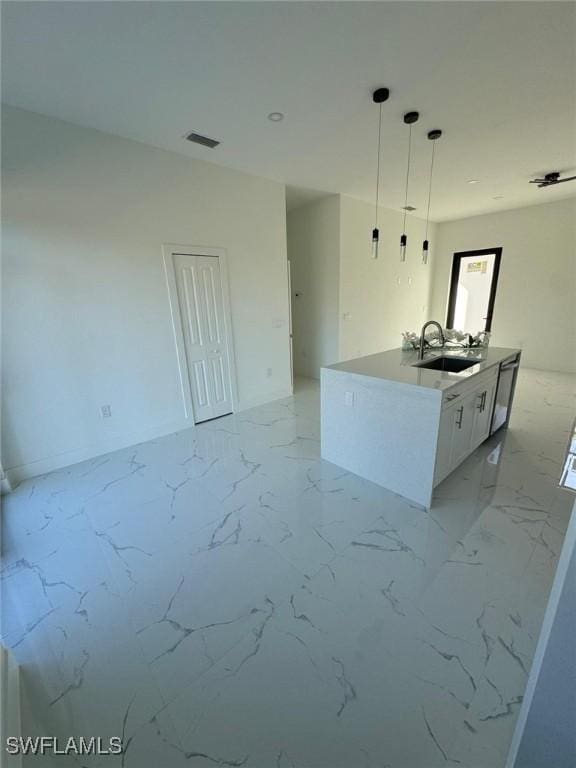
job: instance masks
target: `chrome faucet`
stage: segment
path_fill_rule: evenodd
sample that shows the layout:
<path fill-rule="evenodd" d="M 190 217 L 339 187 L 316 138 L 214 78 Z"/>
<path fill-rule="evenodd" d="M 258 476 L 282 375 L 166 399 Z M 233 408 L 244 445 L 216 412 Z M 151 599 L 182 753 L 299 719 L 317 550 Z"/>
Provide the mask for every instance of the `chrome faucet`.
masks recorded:
<path fill-rule="evenodd" d="M 428 326 L 433 325 L 437 327 L 442 347 L 445 345 L 445 339 L 443 330 L 441 326 L 438 322 L 433 320 L 429 320 L 423 325 L 421 333 L 420 344 L 419 348 L 418 359 L 421 360 L 424 358 L 424 352 L 426 343 L 425 337 L 425 333 Z"/>

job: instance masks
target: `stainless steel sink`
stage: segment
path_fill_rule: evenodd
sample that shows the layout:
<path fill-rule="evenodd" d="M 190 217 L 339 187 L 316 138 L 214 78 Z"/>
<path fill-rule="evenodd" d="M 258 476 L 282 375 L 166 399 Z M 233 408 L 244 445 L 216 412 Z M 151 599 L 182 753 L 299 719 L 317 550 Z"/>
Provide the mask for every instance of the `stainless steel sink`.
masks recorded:
<path fill-rule="evenodd" d="M 479 360 L 464 358 L 460 358 L 441 356 L 430 360 L 416 363 L 415 366 L 428 369 L 450 372 L 459 372 L 464 370 L 477 364 Z"/>

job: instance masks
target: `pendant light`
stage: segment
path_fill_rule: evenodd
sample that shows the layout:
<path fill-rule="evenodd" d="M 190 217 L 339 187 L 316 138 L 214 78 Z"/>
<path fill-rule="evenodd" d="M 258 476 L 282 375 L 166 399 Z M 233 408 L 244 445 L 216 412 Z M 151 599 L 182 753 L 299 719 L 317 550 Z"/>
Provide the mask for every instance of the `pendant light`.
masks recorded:
<path fill-rule="evenodd" d="M 411 155 L 411 148 L 412 126 L 419 118 L 419 113 L 416 111 L 406 112 L 404 116 L 404 123 L 409 126 L 408 148 L 407 165 L 405 188 L 405 197 L 404 210 L 403 231 L 400 240 L 400 259 L 403 263 L 406 259 L 407 240 L 406 227 L 406 219 L 408 204 L 408 197 Z"/>
<path fill-rule="evenodd" d="M 375 211 L 375 224 L 372 233 L 372 259 L 378 259 L 379 240 L 378 217 L 379 195 L 380 167 L 381 130 L 382 126 L 382 105 L 389 97 L 389 89 L 383 87 L 376 89 L 373 93 L 373 102 L 379 105 L 378 137 L 377 148 L 376 192 Z"/>
<path fill-rule="evenodd" d="M 422 262 L 425 266 L 428 262 L 429 243 L 428 236 L 429 218 L 434 164 L 435 143 L 441 136 L 443 132 L 439 129 L 435 129 L 428 132 L 427 137 L 432 143 L 432 147 L 430 169 L 429 180 L 428 197 L 426 221 L 425 238 L 423 242 L 422 255 Z"/>

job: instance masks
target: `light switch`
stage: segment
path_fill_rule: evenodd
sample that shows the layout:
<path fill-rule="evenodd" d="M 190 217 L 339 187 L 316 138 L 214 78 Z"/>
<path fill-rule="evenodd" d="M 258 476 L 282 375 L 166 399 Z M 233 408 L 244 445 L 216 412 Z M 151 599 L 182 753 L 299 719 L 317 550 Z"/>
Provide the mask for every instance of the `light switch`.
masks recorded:
<path fill-rule="evenodd" d="M 346 390 L 345 395 L 345 405 L 348 407 L 354 407 L 354 402 L 355 400 L 354 393 Z"/>

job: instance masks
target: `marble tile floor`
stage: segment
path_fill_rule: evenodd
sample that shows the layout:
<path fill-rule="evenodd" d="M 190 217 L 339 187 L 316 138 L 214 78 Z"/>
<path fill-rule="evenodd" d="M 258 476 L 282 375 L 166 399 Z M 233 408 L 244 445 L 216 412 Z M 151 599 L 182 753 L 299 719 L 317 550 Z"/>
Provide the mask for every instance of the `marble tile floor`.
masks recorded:
<path fill-rule="evenodd" d="M 211 767 L 282 768 L 503 768 L 574 497 L 556 485 L 575 409 L 574 376 L 522 369 L 510 429 L 490 439 L 438 488 L 431 511 L 426 511 L 319 458 L 319 392 L 317 382 L 299 381 L 295 396 L 24 482 L 3 500 L 2 637 L 22 666 L 24 726 L 26 734 L 121 736 L 126 747 L 122 757 L 31 758 L 24 765 L 147 768 Z"/>

